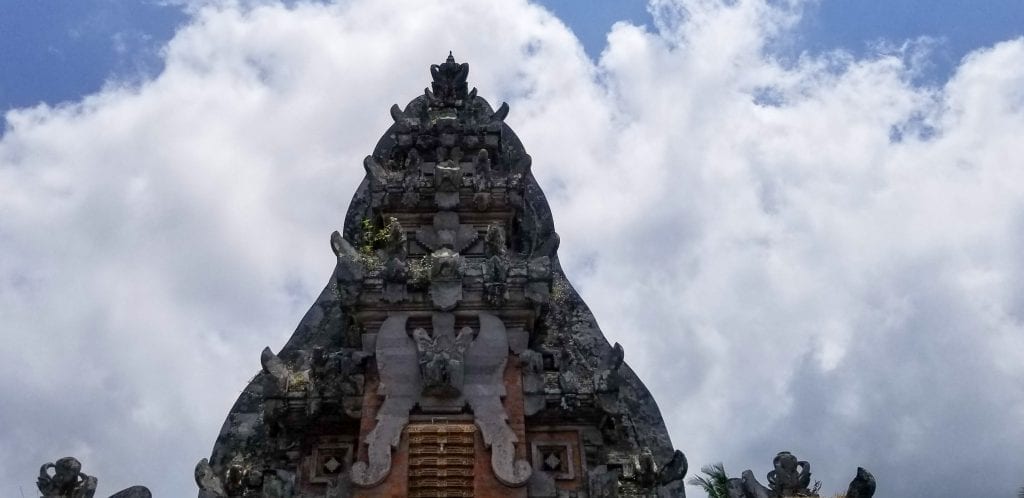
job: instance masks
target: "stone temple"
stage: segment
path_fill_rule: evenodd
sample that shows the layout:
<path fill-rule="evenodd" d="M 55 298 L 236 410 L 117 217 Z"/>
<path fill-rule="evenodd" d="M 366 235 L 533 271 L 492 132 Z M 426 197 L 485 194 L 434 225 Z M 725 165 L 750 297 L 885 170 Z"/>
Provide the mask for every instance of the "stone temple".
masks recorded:
<path fill-rule="evenodd" d="M 392 106 L 393 123 L 364 162 L 366 175 L 352 199 L 341 233 L 335 231 L 329 240 L 338 262 L 325 288 L 290 338 L 276 354 L 268 347 L 261 354 L 262 369 L 245 388 L 227 416 L 209 459 L 202 459 L 194 470 L 200 498 L 387 498 L 402 497 L 685 498 L 686 456 L 674 449 L 654 398 L 625 363 L 622 347 L 608 344 L 589 310 L 566 279 L 557 256 L 559 241 L 546 200 L 531 172 L 531 158 L 505 122 L 507 103 L 495 110 L 467 86 L 468 64 L 448 60 L 430 67 L 431 86 L 404 107 Z M 764 487 L 748 469 L 739 477 L 691 478 L 691 482 L 716 497 L 743 498 L 817 497 L 821 482 L 812 482 L 809 463 L 784 450 L 775 456 Z M 44 498 L 94 498 L 99 479 L 84 473 L 78 459 L 65 457 L 41 466 L 36 486 Z M 873 474 L 859 467 L 844 498 L 872 498 L 877 487 Z M 110 498 L 151 498 L 148 488 L 133 485 Z"/>
<path fill-rule="evenodd" d="M 366 175 L 352 199 L 342 230 L 329 238 L 338 263 L 324 290 L 280 351 L 263 350 L 261 371 L 247 385 L 228 415 L 210 456 L 195 467 L 200 497 L 682 497 L 686 458 L 673 447 L 654 398 L 624 362 L 622 347 L 609 345 L 589 310 L 566 279 L 557 256 L 559 241 L 547 202 L 531 171 L 531 158 L 504 119 L 510 110 L 506 103 L 495 109 L 467 85 L 468 64 L 448 60 L 430 67 L 431 86 L 404 107 L 392 106 L 393 123 L 364 162 Z"/>

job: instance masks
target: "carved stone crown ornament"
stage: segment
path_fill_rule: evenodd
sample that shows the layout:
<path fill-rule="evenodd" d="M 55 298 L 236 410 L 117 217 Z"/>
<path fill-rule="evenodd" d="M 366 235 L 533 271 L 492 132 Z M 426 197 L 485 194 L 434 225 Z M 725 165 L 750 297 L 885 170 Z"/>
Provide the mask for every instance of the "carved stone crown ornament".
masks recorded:
<path fill-rule="evenodd" d="M 262 369 L 244 390 L 229 413 L 210 456 L 195 467 L 201 498 L 284 497 L 682 497 L 686 459 L 672 446 L 659 411 L 650 394 L 624 362 L 622 347 L 612 348 L 561 270 L 557 253 L 559 242 L 548 205 L 531 171 L 532 160 L 504 120 L 510 108 L 504 103 L 496 110 L 467 83 L 470 67 L 450 54 L 443 63 L 430 66 L 431 84 L 405 107 L 391 106 L 392 124 L 362 164 L 366 174 L 350 204 L 343 227 L 329 238 L 337 260 L 334 274 L 289 341 L 275 354 L 269 347 L 261 355 Z"/>
<path fill-rule="evenodd" d="M 763 486 L 755 477 L 751 470 L 744 471 L 739 478 L 729 478 L 726 485 L 728 494 L 727 498 L 764 498 L 819 497 L 818 490 L 821 483 L 817 481 L 812 487 L 810 465 L 807 461 L 800 461 L 789 451 L 781 451 L 773 459 L 773 470 L 767 473 L 768 487 Z M 873 498 L 876 486 L 874 477 L 866 469 L 858 467 L 856 476 L 849 485 L 845 498 Z"/>
<path fill-rule="evenodd" d="M 37 487 L 43 498 L 94 498 L 99 480 L 82 472 L 82 465 L 75 457 L 63 457 L 52 463 L 47 463 L 41 466 L 37 483 Z M 142 486 L 134 486 L 113 494 L 110 498 L 152 498 L 149 490 Z"/>

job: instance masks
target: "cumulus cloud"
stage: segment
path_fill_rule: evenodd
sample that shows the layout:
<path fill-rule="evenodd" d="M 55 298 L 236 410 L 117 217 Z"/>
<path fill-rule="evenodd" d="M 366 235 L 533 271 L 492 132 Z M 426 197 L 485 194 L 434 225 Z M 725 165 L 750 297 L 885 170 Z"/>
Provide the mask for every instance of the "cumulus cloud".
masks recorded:
<path fill-rule="evenodd" d="M 35 465 L 66 454 L 79 455 L 107 493 L 141 481 L 159 496 L 192 496 L 191 468 L 210 448 L 228 407 L 255 369 L 262 346 L 280 347 L 325 282 L 334 262 L 327 243 L 362 175 L 361 160 L 389 124 L 388 106 L 410 100 L 428 81 L 427 67 L 451 51 L 471 64 L 470 80 L 491 102 L 510 101 L 510 122 L 534 158 L 534 170 L 552 203 L 563 264 L 610 339 L 625 344 L 628 360 L 657 396 L 675 443 L 695 465 L 722 460 L 730 471 L 766 472 L 774 452 L 788 448 L 812 463 L 829 491 L 842 489 L 860 464 L 880 478 L 880 496 L 1005 496 L 1024 483 L 1024 366 L 1022 237 L 1024 174 L 1015 164 L 1024 151 L 1024 40 L 1012 40 L 973 52 L 942 87 L 921 87 L 913 79 L 921 51 L 904 47 L 861 60 L 842 53 L 779 57 L 771 49 L 798 20 L 800 4 L 761 1 L 655 0 L 655 28 L 616 24 L 598 61 L 590 61 L 569 29 L 543 9 L 522 1 L 423 2 L 355 0 L 343 3 L 202 3 L 165 49 L 165 71 L 141 83 L 108 84 L 105 90 L 74 104 L 9 111 L 0 145 L 0 311 L 5 349 L 0 354 L 0 490 L 31 489 Z"/>

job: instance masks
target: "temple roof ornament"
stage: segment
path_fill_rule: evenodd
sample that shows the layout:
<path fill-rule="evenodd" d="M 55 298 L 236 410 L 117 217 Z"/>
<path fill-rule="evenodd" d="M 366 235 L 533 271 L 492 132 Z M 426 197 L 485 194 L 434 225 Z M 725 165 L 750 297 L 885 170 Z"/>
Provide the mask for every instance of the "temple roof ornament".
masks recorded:
<path fill-rule="evenodd" d="M 562 272 L 557 253 L 559 242 L 547 203 L 531 171 L 532 160 L 505 121 L 510 106 L 503 103 L 496 111 L 468 85 L 469 65 L 448 59 L 430 67 L 431 85 L 405 106 L 391 106 L 393 123 L 363 162 L 366 177 L 355 192 L 342 229 L 330 237 L 338 265 L 324 290 L 280 352 L 264 351 L 261 370 L 231 409 L 209 459 L 201 460 L 195 471 L 202 498 L 436 496 L 501 496 L 521 497 L 684 496 L 685 456 L 673 448 L 654 399 L 626 364 L 621 346 L 612 347 Z M 459 434 L 451 445 L 443 434 L 450 428 Z"/>
<path fill-rule="evenodd" d="M 41 466 L 37 483 L 37 487 L 44 498 L 94 498 L 97 489 L 98 479 L 82 472 L 82 463 L 74 457 L 65 457 Z M 142 486 L 134 486 L 113 494 L 110 498 L 152 498 L 149 490 Z"/>

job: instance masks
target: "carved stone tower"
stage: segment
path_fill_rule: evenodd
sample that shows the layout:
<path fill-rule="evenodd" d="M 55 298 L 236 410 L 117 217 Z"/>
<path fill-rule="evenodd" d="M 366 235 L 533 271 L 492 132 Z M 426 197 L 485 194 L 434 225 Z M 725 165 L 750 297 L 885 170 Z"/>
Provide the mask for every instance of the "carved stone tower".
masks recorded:
<path fill-rule="evenodd" d="M 337 265 L 327 286 L 280 352 L 262 351 L 262 371 L 249 383 L 228 415 L 209 460 L 201 460 L 195 471 L 201 497 L 683 497 L 684 454 L 674 451 L 657 406 L 645 387 L 624 362 L 622 347 L 609 345 L 588 309 L 565 278 L 557 258 L 558 239 L 545 198 L 531 173 L 531 159 L 504 120 L 510 108 L 504 103 L 496 110 L 467 86 L 468 66 L 449 57 L 445 63 L 431 66 L 432 86 L 403 108 L 390 109 L 394 122 L 365 161 L 366 176 L 350 204 L 342 233 L 331 234 Z"/>

